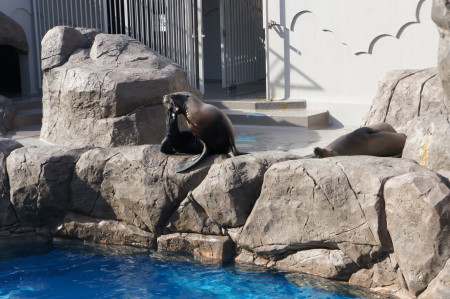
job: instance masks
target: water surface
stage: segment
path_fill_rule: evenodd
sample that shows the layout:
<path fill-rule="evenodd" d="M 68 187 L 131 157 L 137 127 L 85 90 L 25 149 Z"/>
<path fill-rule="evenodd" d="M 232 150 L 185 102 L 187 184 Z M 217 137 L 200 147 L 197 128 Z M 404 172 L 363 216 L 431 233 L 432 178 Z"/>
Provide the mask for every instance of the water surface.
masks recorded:
<path fill-rule="evenodd" d="M 150 251 L 125 247 L 111 247 L 74 244 L 64 244 L 54 245 L 23 242 L 19 244 L 0 245 L 0 298 L 315 298 L 322 299 L 367 298 L 354 290 L 335 284 L 311 280 L 310 275 L 306 280 L 297 275 L 237 266 L 204 265 L 179 256 L 164 255 Z"/>

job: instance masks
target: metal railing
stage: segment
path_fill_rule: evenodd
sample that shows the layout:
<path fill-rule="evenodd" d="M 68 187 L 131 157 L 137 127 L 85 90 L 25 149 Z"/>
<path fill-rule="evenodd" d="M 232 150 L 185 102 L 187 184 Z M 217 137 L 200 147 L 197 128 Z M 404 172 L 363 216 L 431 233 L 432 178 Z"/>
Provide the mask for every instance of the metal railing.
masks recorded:
<path fill-rule="evenodd" d="M 38 54 L 38 63 L 40 68 L 41 47 L 40 42 L 47 31 L 55 26 L 64 25 L 79 27 L 97 28 L 107 33 L 128 35 L 143 43 L 153 50 L 170 59 L 184 68 L 191 86 L 201 88 L 202 81 L 199 75 L 199 53 L 198 46 L 200 42 L 198 38 L 198 11 L 197 0 L 68 0 L 35 0 L 33 3 L 36 41 Z"/>

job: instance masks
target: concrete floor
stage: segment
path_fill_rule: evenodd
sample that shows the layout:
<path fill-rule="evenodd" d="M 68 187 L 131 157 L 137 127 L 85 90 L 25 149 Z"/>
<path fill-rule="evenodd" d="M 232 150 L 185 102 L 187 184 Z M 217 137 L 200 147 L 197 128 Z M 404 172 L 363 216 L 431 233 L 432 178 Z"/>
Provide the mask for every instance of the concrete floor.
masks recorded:
<path fill-rule="evenodd" d="M 346 127 L 330 126 L 325 128 L 315 129 L 309 129 L 301 127 L 261 126 L 235 125 L 235 136 L 237 147 L 241 152 L 258 152 L 272 150 L 288 151 L 300 155 L 308 155 L 312 153 L 315 146 L 324 147 L 337 138 L 354 130 L 357 127 Z M 220 82 L 207 83 L 205 100 L 256 100 L 265 99 L 265 84 L 262 80 L 261 82 L 239 86 L 233 90 L 222 89 Z M 8 132 L 7 137 L 18 141 L 26 146 L 44 146 L 49 144 L 39 139 L 40 131 L 40 126 L 31 126 Z"/>
<path fill-rule="evenodd" d="M 356 128 L 336 128 L 330 127 L 318 129 L 309 129 L 301 127 L 277 127 L 251 126 L 235 125 L 235 130 L 236 136 L 235 136 L 237 148 L 243 152 L 257 152 L 273 150 L 288 151 L 302 156 L 312 154 L 315 146 L 323 147 L 327 145 L 339 136 L 346 134 Z M 40 131 L 40 126 L 32 126 L 9 132 L 6 137 L 16 140 L 26 146 L 48 146 L 49 144 L 39 139 Z"/>

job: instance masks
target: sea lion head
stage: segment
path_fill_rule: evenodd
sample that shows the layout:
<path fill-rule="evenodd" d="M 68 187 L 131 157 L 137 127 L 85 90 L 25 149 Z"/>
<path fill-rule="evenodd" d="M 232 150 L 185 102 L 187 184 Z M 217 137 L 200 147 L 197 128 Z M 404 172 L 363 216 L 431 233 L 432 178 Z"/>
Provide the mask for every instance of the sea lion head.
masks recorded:
<path fill-rule="evenodd" d="M 169 109 L 173 109 L 176 114 L 186 114 L 187 108 L 187 102 L 191 96 L 193 95 L 187 92 L 177 92 L 179 93 L 174 93 L 167 95 L 164 96 L 163 101 L 164 106 L 165 106 Z"/>

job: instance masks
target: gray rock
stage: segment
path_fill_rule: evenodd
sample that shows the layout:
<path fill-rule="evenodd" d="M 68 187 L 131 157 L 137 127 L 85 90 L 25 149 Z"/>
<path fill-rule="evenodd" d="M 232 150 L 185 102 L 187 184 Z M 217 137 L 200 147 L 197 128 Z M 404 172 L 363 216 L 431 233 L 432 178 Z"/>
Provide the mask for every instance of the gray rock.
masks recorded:
<path fill-rule="evenodd" d="M 294 253 L 281 260 L 276 262 L 276 268 L 284 270 L 295 271 L 306 273 L 337 280 L 348 280 L 352 274 L 360 268 L 355 263 L 340 250 L 316 249 L 312 249 L 310 250 L 305 250 Z"/>
<path fill-rule="evenodd" d="M 171 251 L 188 253 L 201 260 L 204 262 L 224 263 L 230 260 L 234 254 L 234 244 L 228 236 L 212 236 L 196 234 L 177 233 L 173 234 L 160 236 L 157 240 L 158 250 L 163 251 Z"/>
<path fill-rule="evenodd" d="M 105 149 L 93 149 L 81 156 L 76 168 L 72 186 L 71 208 L 76 212 L 96 218 L 118 220 L 159 235 L 170 216 L 190 191 L 201 183 L 215 159 L 221 157 L 210 156 L 190 172 L 177 174 L 175 170 L 180 158 L 179 156 L 168 156 L 161 153 L 158 146 L 135 146 Z"/>
<path fill-rule="evenodd" d="M 6 167 L 6 159 L 10 154 L 14 150 L 18 148 L 22 147 L 22 144 L 14 140 L 4 138 L 0 138 L 0 232 L 3 227 L 8 227 L 17 222 L 17 218 L 10 201 L 10 194 L 9 181 L 7 172 Z"/>
<path fill-rule="evenodd" d="M 159 144 L 165 135 L 165 109 L 162 104 L 162 96 L 177 91 L 193 91 L 189 84 L 181 67 L 173 63 L 130 37 L 122 35 L 112 35 L 66 27 L 56 27 L 48 32 L 43 41 L 43 48 L 49 48 L 48 52 L 61 52 L 63 48 L 68 59 L 60 59 L 44 72 L 43 81 L 43 123 L 41 131 L 41 139 L 54 144 L 73 146 L 88 145 L 106 147 L 126 145 Z M 68 43 L 64 37 L 69 33 L 75 35 L 74 40 Z M 93 44 L 89 41 L 94 37 Z"/>
<path fill-rule="evenodd" d="M 425 291 L 421 295 L 420 293 L 419 299 L 445 299 L 450 298 L 450 258 L 446 263 L 444 267 L 434 279 L 430 283 Z"/>
<path fill-rule="evenodd" d="M 439 33 L 439 39 L 438 62 L 438 73 L 444 92 L 445 106 L 447 111 L 450 112 L 450 7 L 447 1 L 439 0 L 433 0 L 432 9 L 432 20 L 436 23 Z"/>
<path fill-rule="evenodd" d="M 300 157 L 292 154 L 281 152 L 268 152 L 248 155 L 244 155 L 225 160 L 221 163 L 214 164 L 203 181 L 192 193 L 192 198 L 204 209 L 211 220 L 223 227 L 238 227 L 244 224 L 256 200 L 260 195 L 264 174 L 269 167 L 275 163 L 287 160 L 299 159 Z"/>
<path fill-rule="evenodd" d="M 408 122 L 405 133 L 408 137 L 403 152 L 403 157 L 415 160 L 421 165 L 435 171 L 438 171 L 442 169 L 450 169 L 450 117 L 448 114 L 434 113 L 430 113 L 416 118 Z"/>
<path fill-rule="evenodd" d="M 5 136 L 8 131 L 12 129 L 14 125 L 15 111 L 16 111 L 14 103 L 12 100 L 4 96 L 0 95 L 0 136 Z"/>
<path fill-rule="evenodd" d="M 405 291 L 406 287 L 401 271 L 399 270 L 399 266 L 393 254 L 390 254 L 383 259 L 376 262 L 377 263 L 366 269 L 362 269 L 353 274 L 349 280 L 349 284 L 362 286 L 366 288 L 370 288 L 385 293 L 397 294 L 400 297 L 408 297 Z"/>
<path fill-rule="evenodd" d="M 410 293 L 415 296 L 422 292 L 443 267 L 450 255 L 450 199 L 450 190 L 440 176 L 430 171 L 409 173 L 390 179 L 385 186 L 386 215 L 387 225 L 393 244 L 394 254 Z"/>
<path fill-rule="evenodd" d="M 165 233 L 172 233 L 176 232 L 189 233 L 196 233 L 208 235 L 222 235 L 222 231 L 219 225 L 211 220 L 206 213 L 202 207 L 193 199 L 190 192 L 187 197 L 180 205 L 170 218 L 167 227 L 166 225 Z"/>
<path fill-rule="evenodd" d="M 156 248 L 156 239 L 154 234 L 141 230 L 138 228 L 119 221 L 100 219 L 96 219 L 89 217 L 72 213 L 68 213 L 64 219 L 62 225 L 59 226 L 55 232 L 54 235 L 61 237 L 96 243 L 114 245 L 127 245 L 152 248 Z"/>
<path fill-rule="evenodd" d="M 277 163 L 266 172 L 261 194 L 246 223 L 239 240 L 239 245 L 260 255 L 275 259 L 287 253 L 308 248 L 339 248 L 360 266 L 364 266 L 393 248 L 386 228 L 383 194 L 384 183 L 391 177 L 405 173 L 427 170 L 410 161 L 398 159 L 361 156 L 339 157 L 325 159 L 307 159 Z"/>
<path fill-rule="evenodd" d="M 437 69 L 435 68 L 420 70 L 400 70 L 389 72 L 379 84 L 378 90 L 370 109 L 363 121 L 363 125 L 368 125 L 380 122 L 386 122 L 390 124 L 399 131 L 403 132 L 407 122 L 416 117 L 427 113 L 427 112 L 441 108 L 443 104 L 443 91 L 437 76 Z"/>
<path fill-rule="evenodd" d="M 61 65 L 65 63 L 73 52 L 80 48 L 88 48 L 90 45 L 89 40 L 80 32 L 76 28 L 65 26 L 56 26 L 47 32 L 44 36 L 41 42 L 41 67 L 44 72 Z"/>
<path fill-rule="evenodd" d="M 35 227 L 56 225 L 62 220 L 69 204 L 69 200 L 70 196 L 69 189 L 75 164 L 81 154 L 88 149 L 84 148 L 76 148 L 56 147 L 23 147 L 13 151 L 6 159 L 6 164 L 8 171 L 11 201 L 13 208 L 21 226 L 28 226 Z"/>
<path fill-rule="evenodd" d="M 15 48 L 23 54 L 27 54 L 29 50 L 27 39 L 25 32 L 19 24 L 9 17 L 2 12 L 0 12 L 0 45 L 7 45 Z"/>

